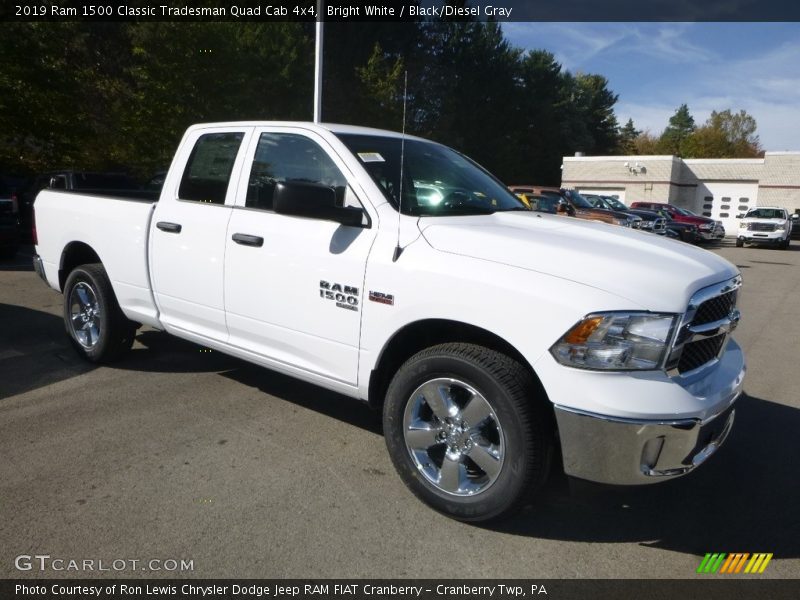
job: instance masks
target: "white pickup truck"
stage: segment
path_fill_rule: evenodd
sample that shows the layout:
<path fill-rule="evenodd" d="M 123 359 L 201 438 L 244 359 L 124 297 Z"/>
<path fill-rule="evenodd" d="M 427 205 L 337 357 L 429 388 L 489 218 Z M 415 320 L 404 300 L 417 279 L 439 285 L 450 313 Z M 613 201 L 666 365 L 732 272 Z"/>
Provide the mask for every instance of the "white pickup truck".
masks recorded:
<path fill-rule="evenodd" d="M 743 247 L 745 243 L 756 244 L 769 244 L 781 249 L 788 249 L 791 242 L 793 223 L 786 209 L 777 207 L 759 207 L 748 210 L 746 214 L 740 215 L 739 230 L 736 242 L 736 247 Z"/>
<path fill-rule="evenodd" d="M 531 212 L 495 178 L 466 157 L 442 145 L 395 133 L 358 127 L 287 122 L 250 122 L 194 125 L 183 136 L 157 203 L 46 190 L 35 199 L 36 269 L 52 288 L 63 292 L 66 329 L 77 351 L 93 362 L 114 360 L 130 347 L 137 327 L 144 324 L 381 407 L 387 448 L 400 475 L 415 494 L 441 512 L 465 521 L 484 521 L 505 515 L 533 497 L 555 459 L 570 476 L 613 484 L 655 483 L 693 470 L 720 447 L 731 427 L 746 368 L 742 351 L 730 335 L 740 319 L 735 300 L 741 281 L 737 267 L 706 250 L 620 227 Z"/>

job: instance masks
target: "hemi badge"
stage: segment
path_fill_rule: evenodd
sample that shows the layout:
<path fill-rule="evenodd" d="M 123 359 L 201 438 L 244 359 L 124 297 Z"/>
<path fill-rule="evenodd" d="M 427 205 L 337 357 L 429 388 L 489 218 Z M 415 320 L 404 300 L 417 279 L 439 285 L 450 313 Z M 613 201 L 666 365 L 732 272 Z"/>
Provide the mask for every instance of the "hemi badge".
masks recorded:
<path fill-rule="evenodd" d="M 391 294 L 387 294 L 373 291 L 369 291 L 368 298 L 371 301 L 383 304 L 390 305 L 394 305 L 394 296 Z"/>

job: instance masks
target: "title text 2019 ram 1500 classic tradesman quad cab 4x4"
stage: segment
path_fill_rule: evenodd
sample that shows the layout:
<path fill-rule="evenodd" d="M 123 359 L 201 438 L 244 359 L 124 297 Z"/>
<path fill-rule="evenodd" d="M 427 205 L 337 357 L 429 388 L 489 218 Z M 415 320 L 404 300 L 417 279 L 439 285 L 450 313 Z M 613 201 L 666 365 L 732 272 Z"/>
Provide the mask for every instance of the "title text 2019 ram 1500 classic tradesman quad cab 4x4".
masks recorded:
<path fill-rule="evenodd" d="M 136 326 L 144 324 L 382 407 L 387 447 L 399 474 L 412 491 L 435 508 L 460 520 L 479 521 L 499 517 L 524 503 L 545 480 L 553 456 L 561 456 L 567 475 L 620 485 L 655 482 L 692 471 L 721 445 L 730 430 L 745 371 L 742 350 L 730 336 L 740 317 L 735 305 L 741 277 L 735 266 L 710 252 L 634 230 L 529 211 L 504 185 L 466 157 L 442 145 L 390 132 L 347 126 L 281 122 L 253 122 L 192 126 L 181 141 L 157 203 L 45 190 L 36 198 L 37 270 L 54 289 L 63 291 L 66 329 L 77 350 L 91 361 L 111 361 L 131 346 Z"/>

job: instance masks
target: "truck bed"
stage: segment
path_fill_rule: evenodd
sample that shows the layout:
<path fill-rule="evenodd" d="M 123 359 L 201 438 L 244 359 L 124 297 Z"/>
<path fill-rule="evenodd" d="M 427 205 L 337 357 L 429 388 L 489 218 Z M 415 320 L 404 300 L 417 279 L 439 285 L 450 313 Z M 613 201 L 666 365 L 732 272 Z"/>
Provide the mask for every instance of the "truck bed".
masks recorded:
<path fill-rule="evenodd" d="M 120 305 L 126 316 L 135 321 L 157 325 L 157 311 L 154 303 L 147 262 L 149 228 L 155 201 L 141 196 L 114 196 L 65 191 L 43 190 L 36 198 L 35 205 L 38 246 L 48 283 L 60 292 L 64 284 L 63 255 L 72 244 L 84 244 L 95 252 L 104 266 L 112 283 Z"/>

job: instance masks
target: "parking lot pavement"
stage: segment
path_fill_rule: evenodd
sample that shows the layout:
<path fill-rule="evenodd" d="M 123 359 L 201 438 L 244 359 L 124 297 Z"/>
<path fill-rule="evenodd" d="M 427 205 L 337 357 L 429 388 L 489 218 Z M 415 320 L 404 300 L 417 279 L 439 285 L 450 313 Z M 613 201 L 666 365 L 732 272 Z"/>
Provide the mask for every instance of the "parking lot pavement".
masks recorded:
<path fill-rule="evenodd" d="M 738 404 L 734 429 L 725 447 L 695 474 L 656 486 L 611 489 L 585 485 L 569 487 L 563 477 L 555 477 L 544 495 L 517 517 L 491 529 L 462 524 L 440 516 L 415 499 L 394 474 L 375 415 L 360 403 L 153 331 L 140 331 L 133 352 L 113 366 L 95 367 L 79 360 L 67 343 L 61 318 L 61 295 L 46 288 L 29 267 L 30 248 L 14 262 L 0 262 L 0 577 L 108 576 L 255 577 L 429 577 L 433 578 L 534 577 L 604 577 L 691 578 L 706 552 L 774 552 L 774 557 L 763 577 L 800 577 L 800 526 L 797 519 L 800 490 L 795 455 L 800 427 L 800 396 L 796 382 L 800 334 L 800 243 L 785 251 L 722 245 L 712 249 L 739 266 L 745 281 L 739 304 L 744 317 L 735 335 L 748 358 L 747 394 Z M 192 571 L 150 571 L 128 565 L 120 572 L 17 571 L 14 557 L 39 554 L 70 560 L 191 560 Z"/>

